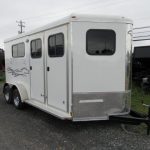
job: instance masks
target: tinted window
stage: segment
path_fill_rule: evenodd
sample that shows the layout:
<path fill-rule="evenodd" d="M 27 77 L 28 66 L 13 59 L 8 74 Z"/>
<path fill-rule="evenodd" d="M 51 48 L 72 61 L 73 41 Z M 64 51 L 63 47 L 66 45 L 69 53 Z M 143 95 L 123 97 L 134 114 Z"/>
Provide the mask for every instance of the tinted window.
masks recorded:
<path fill-rule="evenodd" d="M 150 46 L 144 46 L 140 47 L 136 47 L 134 48 L 134 52 L 133 57 L 136 58 L 150 58 Z"/>
<path fill-rule="evenodd" d="M 20 44 L 13 45 L 12 48 L 12 56 L 17 58 L 18 57 L 24 57 L 25 55 L 25 44 L 23 43 L 18 43 Z"/>
<path fill-rule="evenodd" d="M 34 58 L 40 58 L 42 55 L 42 43 L 41 39 L 38 39 L 31 41 L 31 57 Z"/>
<path fill-rule="evenodd" d="M 56 56 L 55 45 L 55 36 L 51 36 L 50 38 L 49 36 L 49 56 L 52 56 L 50 57 L 55 56 Z"/>
<path fill-rule="evenodd" d="M 88 54 L 91 55 L 113 55 L 115 51 L 116 43 L 116 35 L 114 31 L 112 30 L 96 30 L 92 29 L 94 30 L 89 30 L 87 33 L 87 47 L 86 49 Z"/>
<path fill-rule="evenodd" d="M 48 42 L 48 52 L 50 57 L 62 57 L 64 54 L 64 35 L 62 33 L 58 33 L 60 34 L 53 35 L 49 37 Z"/>

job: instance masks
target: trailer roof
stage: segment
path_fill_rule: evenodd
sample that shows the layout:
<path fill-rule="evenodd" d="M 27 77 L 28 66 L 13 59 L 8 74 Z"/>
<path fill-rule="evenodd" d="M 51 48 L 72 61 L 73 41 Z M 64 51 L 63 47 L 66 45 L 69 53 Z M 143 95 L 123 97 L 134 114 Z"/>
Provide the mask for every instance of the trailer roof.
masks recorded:
<path fill-rule="evenodd" d="M 48 24 L 42 27 L 36 29 L 29 32 L 24 33 L 11 38 L 5 40 L 4 43 L 6 43 L 23 37 L 38 33 L 44 31 L 45 31 L 52 28 L 65 24 L 72 22 L 78 22 L 76 21 L 87 22 L 113 22 L 124 23 L 128 23 L 132 24 L 133 23 L 132 20 L 129 19 L 124 17 L 116 16 L 111 16 L 99 15 L 83 14 L 72 14 L 64 18 Z"/>

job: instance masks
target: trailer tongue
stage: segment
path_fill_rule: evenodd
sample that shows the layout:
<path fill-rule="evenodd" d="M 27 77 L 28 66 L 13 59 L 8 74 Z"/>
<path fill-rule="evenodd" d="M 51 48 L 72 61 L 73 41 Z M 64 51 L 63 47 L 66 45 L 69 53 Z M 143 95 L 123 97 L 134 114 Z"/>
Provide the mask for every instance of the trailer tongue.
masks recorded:
<path fill-rule="evenodd" d="M 148 107 L 148 114 L 146 115 L 142 114 L 132 110 L 130 111 L 129 115 L 116 115 L 118 116 L 113 115 L 109 116 L 109 120 L 115 121 L 126 124 L 138 125 L 142 123 L 145 123 L 147 126 L 147 135 L 149 135 L 150 133 L 150 105 L 144 104 L 143 105 L 147 107 Z"/>

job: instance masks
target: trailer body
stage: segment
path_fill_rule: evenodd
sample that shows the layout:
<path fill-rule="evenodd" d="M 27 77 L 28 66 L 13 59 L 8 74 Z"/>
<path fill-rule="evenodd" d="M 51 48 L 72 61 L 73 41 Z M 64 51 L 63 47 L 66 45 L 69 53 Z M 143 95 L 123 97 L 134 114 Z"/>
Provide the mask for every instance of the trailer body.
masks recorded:
<path fill-rule="evenodd" d="M 110 115 L 119 115 L 128 114 L 130 111 L 130 97 L 131 91 L 130 84 L 131 74 L 132 32 L 132 21 L 123 17 L 117 17 L 93 15 L 88 15 L 74 14 L 70 16 L 33 31 L 19 35 L 13 38 L 7 39 L 5 43 L 6 79 L 5 85 L 9 86 L 12 91 L 14 87 L 18 89 L 22 102 L 27 103 L 62 119 L 69 119 L 75 121 L 108 120 Z"/>

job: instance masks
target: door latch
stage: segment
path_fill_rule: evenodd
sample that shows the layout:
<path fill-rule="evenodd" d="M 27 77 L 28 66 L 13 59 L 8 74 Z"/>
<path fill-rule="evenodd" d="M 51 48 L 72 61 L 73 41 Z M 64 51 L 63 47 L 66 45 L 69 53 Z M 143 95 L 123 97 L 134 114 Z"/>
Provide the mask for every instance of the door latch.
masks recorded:
<path fill-rule="evenodd" d="M 30 70 L 32 70 L 32 66 L 30 66 Z"/>
<path fill-rule="evenodd" d="M 47 67 L 47 71 L 50 71 L 50 67 Z"/>
<path fill-rule="evenodd" d="M 47 98 L 48 97 L 43 94 L 41 94 L 41 97 L 44 97 L 46 100 Z"/>

